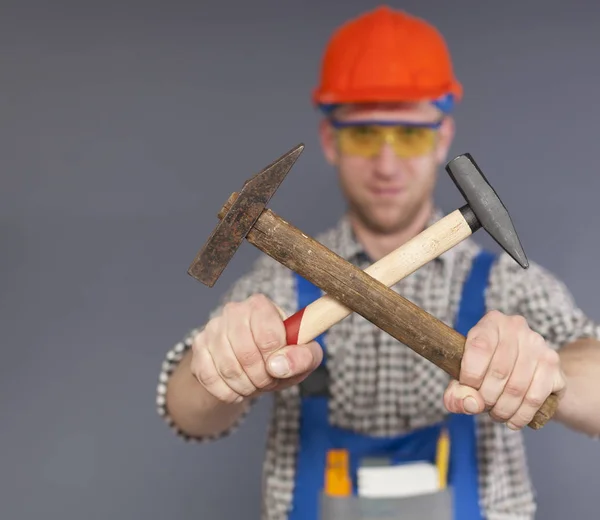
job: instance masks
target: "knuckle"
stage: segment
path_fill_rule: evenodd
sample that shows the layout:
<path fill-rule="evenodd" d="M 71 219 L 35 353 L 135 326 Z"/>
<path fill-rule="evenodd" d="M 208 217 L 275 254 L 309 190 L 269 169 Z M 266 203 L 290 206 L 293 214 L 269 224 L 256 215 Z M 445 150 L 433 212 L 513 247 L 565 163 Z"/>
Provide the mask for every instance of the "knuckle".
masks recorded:
<path fill-rule="evenodd" d="M 246 347 L 235 352 L 237 358 L 242 367 L 250 367 L 258 364 L 264 361 L 260 352 L 257 348 L 250 347 Z"/>
<path fill-rule="evenodd" d="M 519 329 L 524 328 L 528 328 L 528 324 L 526 319 L 523 316 L 519 315 L 512 315 L 508 317 L 509 323 L 514 327 Z"/>
<path fill-rule="evenodd" d="M 215 317 L 208 322 L 201 333 L 205 341 L 207 336 L 212 337 L 218 336 L 219 332 L 221 328 L 222 321 L 221 317 Z"/>
<path fill-rule="evenodd" d="M 460 374 L 460 381 L 464 384 L 471 386 L 476 385 L 474 386 L 478 386 L 482 378 L 483 374 L 468 368 L 462 368 Z"/>
<path fill-rule="evenodd" d="M 501 416 L 501 412 L 495 408 L 491 408 L 489 412 L 489 415 L 492 420 L 496 422 L 505 422 L 506 420 Z"/>
<path fill-rule="evenodd" d="M 451 396 L 447 396 L 444 401 L 446 407 L 450 412 L 455 413 L 459 412 L 459 407 L 458 407 L 456 398 L 455 398 Z"/>
<path fill-rule="evenodd" d="M 451 400 L 451 405 L 453 409 L 457 412 L 458 412 L 463 409 L 463 398 L 462 398 L 458 395 L 454 395 Z"/>
<path fill-rule="evenodd" d="M 196 373 L 197 378 L 200 383 L 209 388 L 214 386 L 220 381 L 220 377 L 215 373 L 210 373 L 203 371 L 200 368 Z"/>
<path fill-rule="evenodd" d="M 510 419 L 511 415 L 507 410 L 500 407 L 496 407 L 491 410 L 490 414 L 494 420 L 501 422 L 504 422 Z"/>
<path fill-rule="evenodd" d="M 256 392 L 256 387 L 250 383 L 243 385 L 239 391 L 239 395 L 241 395 L 245 397 L 249 397 L 254 394 L 255 390 Z"/>
<path fill-rule="evenodd" d="M 479 330 L 469 333 L 468 343 L 470 348 L 473 349 L 484 352 L 484 353 L 489 352 L 493 349 L 493 343 L 487 334 Z"/>
<path fill-rule="evenodd" d="M 538 409 L 542 406 L 544 402 L 544 398 L 539 395 L 535 395 L 529 394 L 525 396 L 524 403 L 527 406 L 531 408 Z"/>
<path fill-rule="evenodd" d="M 542 360 L 545 358 L 546 343 L 544 339 L 538 333 L 534 333 L 527 336 L 527 343 L 522 347 L 526 348 L 530 355 L 537 357 Z"/>
<path fill-rule="evenodd" d="M 511 420 L 512 423 L 520 427 L 524 426 L 530 422 L 535 414 L 534 410 L 520 409 Z"/>
<path fill-rule="evenodd" d="M 267 378 L 264 382 L 258 385 L 257 388 L 263 391 L 270 391 L 274 390 L 278 387 L 280 383 L 276 380 L 271 378 Z"/>
<path fill-rule="evenodd" d="M 272 387 L 278 383 L 271 377 L 267 374 L 264 374 L 257 378 L 256 385 L 257 388 L 262 389 L 268 389 Z"/>
<path fill-rule="evenodd" d="M 192 350 L 192 351 L 196 352 L 201 348 L 203 348 L 206 343 L 206 328 L 205 328 L 199 332 L 193 337 L 191 346 Z"/>
<path fill-rule="evenodd" d="M 267 296 L 262 293 L 255 293 L 248 298 L 248 304 L 254 309 L 264 309 L 270 307 L 271 303 Z"/>
<path fill-rule="evenodd" d="M 484 322 L 496 322 L 505 317 L 503 313 L 496 309 L 492 309 L 487 312 L 486 312 L 481 321 Z"/>
<path fill-rule="evenodd" d="M 252 332 L 256 345 L 261 351 L 274 349 L 283 345 L 282 339 L 277 329 L 279 328 L 283 331 L 283 324 L 278 322 L 275 318 L 257 322 L 252 324 Z"/>
<path fill-rule="evenodd" d="M 243 310 L 244 305 L 240 302 L 234 301 L 229 301 L 224 305 L 223 310 L 223 315 L 229 319 L 233 317 L 238 316 Z"/>
<path fill-rule="evenodd" d="M 192 367 L 192 372 L 198 381 L 202 384 L 207 387 L 211 387 L 218 383 L 220 379 L 219 374 L 215 371 L 210 369 L 206 364 L 200 363 L 194 363 Z"/>
<path fill-rule="evenodd" d="M 230 380 L 235 379 L 239 379 L 243 374 L 242 370 L 238 363 L 230 362 L 226 362 L 221 366 L 220 366 L 218 370 L 221 375 L 224 379 L 228 379 Z"/>
<path fill-rule="evenodd" d="M 543 351 L 547 348 L 545 340 L 539 333 L 532 331 L 526 336 L 527 348 L 534 352 L 538 352 Z"/>
<path fill-rule="evenodd" d="M 496 402 L 488 397 L 483 397 L 484 404 L 487 409 L 493 409 L 493 408 L 496 404 Z"/>
<path fill-rule="evenodd" d="M 274 328 L 267 326 L 258 330 L 255 334 L 255 339 L 257 346 L 260 350 L 269 350 L 274 349 L 280 346 L 280 342 L 279 337 Z"/>
<path fill-rule="evenodd" d="M 541 362 L 549 366 L 553 367 L 557 367 L 560 363 L 560 357 L 557 351 L 550 349 L 546 349 L 542 356 Z"/>
<path fill-rule="evenodd" d="M 514 397 L 518 397 L 524 395 L 526 388 L 522 383 L 512 382 L 509 381 L 506 385 L 504 391 L 508 396 Z"/>
<path fill-rule="evenodd" d="M 545 340 L 543 336 L 539 333 L 533 330 L 530 330 L 528 336 L 528 341 L 533 345 L 545 345 Z"/>
<path fill-rule="evenodd" d="M 503 381 L 507 379 L 510 375 L 510 371 L 508 367 L 502 366 L 494 366 L 490 368 L 490 375 L 495 379 Z"/>
<path fill-rule="evenodd" d="M 488 409 L 492 409 L 498 406 L 497 401 L 498 403 L 498 396 L 494 393 L 487 391 L 483 391 L 482 393 L 482 397 L 484 404 Z"/>

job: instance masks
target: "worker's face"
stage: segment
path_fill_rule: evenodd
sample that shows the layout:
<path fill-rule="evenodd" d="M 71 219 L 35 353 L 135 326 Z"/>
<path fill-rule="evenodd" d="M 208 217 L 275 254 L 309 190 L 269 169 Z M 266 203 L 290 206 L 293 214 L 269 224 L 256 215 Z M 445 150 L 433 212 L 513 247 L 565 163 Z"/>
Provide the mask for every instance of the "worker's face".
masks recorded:
<path fill-rule="evenodd" d="M 328 119 L 322 122 L 320 128 L 321 141 L 326 158 L 338 171 L 341 188 L 349 203 L 350 211 L 366 225 L 377 232 L 392 233 L 402 229 L 431 202 L 438 169 L 445 160 L 454 132 L 452 118 L 444 116 L 436 107 L 429 103 L 408 104 L 347 106 L 336 110 L 332 117 L 336 123 Z M 396 122 L 430 124 L 442 121 L 437 128 L 393 126 L 388 125 Z M 362 126 L 369 122 L 382 122 L 382 126 Z"/>

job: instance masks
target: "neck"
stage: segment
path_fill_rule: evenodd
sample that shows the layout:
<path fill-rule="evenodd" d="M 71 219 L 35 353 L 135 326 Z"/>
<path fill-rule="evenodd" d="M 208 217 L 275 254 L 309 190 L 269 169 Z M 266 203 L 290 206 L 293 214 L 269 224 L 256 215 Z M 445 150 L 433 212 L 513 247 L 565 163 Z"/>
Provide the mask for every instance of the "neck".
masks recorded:
<path fill-rule="evenodd" d="M 366 252 L 373 262 L 375 262 L 398 248 L 424 230 L 431 215 L 433 210 L 433 203 L 429 202 L 421 207 L 415 215 L 410 219 L 406 225 L 390 232 L 382 231 L 375 229 L 362 221 L 355 215 L 351 212 L 349 216 L 351 224 L 357 239 L 363 246 Z"/>

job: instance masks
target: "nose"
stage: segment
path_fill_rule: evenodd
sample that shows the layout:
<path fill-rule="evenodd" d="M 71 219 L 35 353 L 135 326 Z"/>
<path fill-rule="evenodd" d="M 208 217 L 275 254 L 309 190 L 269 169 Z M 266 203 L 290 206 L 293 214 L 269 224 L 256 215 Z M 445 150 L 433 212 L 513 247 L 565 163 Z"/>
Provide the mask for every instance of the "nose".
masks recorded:
<path fill-rule="evenodd" d="M 390 143 L 384 143 L 374 161 L 376 174 L 383 178 L 391 178 L 400 174 L 401 170 L 400 160 L 394 151 Z"/>

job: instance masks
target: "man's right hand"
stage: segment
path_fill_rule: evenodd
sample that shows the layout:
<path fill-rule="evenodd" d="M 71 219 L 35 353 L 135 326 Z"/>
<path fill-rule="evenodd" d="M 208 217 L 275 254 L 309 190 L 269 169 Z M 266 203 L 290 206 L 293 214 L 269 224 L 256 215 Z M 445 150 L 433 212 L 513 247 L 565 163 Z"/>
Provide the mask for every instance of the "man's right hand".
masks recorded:
<path fill-rule="evenodd" d="M 238 403 L 249 397 L 270 391 L 279 390 L 299 383 L 320 365 L 323 355 L 320 345 L 315 341 L 302 345 L 287 345 L 283 314 L 273 302 L 263 295 L 257 294 L 242 302 L 231 302 L 226 304 L 221 315 L 209 321 L 201 332 L 195 337 L 192 347 L 191 370 L 194 376 L 208 392 L 220 401 L 227 403 Z"/>

